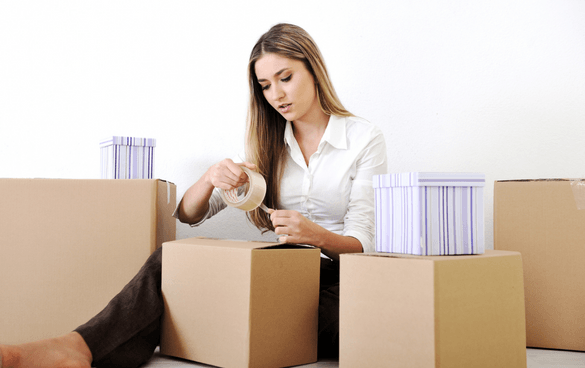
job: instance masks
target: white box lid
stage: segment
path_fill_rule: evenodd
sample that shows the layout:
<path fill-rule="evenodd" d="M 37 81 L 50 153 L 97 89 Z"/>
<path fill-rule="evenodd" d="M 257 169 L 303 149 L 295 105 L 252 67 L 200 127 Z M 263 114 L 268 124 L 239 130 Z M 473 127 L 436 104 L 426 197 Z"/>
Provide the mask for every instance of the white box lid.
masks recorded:
<path fill-rule="evenodd" d="M 141 146 L 156 147 L 156 139 L 152 138 L 127 137 L 123 136 L 111 136 L 106 138 L 105 138 L 100 141 L 100 147 L 105 147 L 113 145 L 132 146 Z"/>
<path fill-rule="evenodd" d="M 396 187 L 429 186 L 456 186 L 460 187 L 479 186 L 485 186 L 485 174 L 481 173 L 456 173 L 434 172 L 410 172 L 406 173 L 395 173 L 373 176 L 373 188 Z"/>

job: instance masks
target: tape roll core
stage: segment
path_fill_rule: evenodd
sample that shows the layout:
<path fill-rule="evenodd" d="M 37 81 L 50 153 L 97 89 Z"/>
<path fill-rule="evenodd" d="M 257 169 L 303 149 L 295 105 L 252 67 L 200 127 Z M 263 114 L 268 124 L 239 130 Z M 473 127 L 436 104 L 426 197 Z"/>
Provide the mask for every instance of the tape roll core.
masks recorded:
<path fill-rule="evenodd" d="M 233 207 L 246 211 L 251 211 L 260 206 L 264 199 L 266 192 L 266 183 L 264 177 L 258 173 L 251 170 L 243 166 L 242 165 L 241 169 L 245 172 L 249 179 L 249 182 L 242 186 L 228 191 L 221 189 L 219 191 L 221 198 L 227 205 Z"/>

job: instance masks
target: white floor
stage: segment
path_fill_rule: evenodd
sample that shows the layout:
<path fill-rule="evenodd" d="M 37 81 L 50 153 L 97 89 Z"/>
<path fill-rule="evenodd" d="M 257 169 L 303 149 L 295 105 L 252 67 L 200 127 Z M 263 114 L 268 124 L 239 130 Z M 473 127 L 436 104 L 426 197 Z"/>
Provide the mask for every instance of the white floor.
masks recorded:
<path fill-rule="evenodd" d="M 538 349 L 527 348 L 527 368 L 573 368 L 580 367 L 585 368 L 585 352 Z M 212 367 L 208 365 L 183 360 L 162 356 L 157 352 L 152 360 L 147 364 L 142 367 L 145 368 L 183 368 Z M 301 366 L 303 368 L 331 368 L 340 366 L 338 361 L 329 360 Z"/>
<path fill-rule="evenodd" d="M 558 368 L 565 367 L 569 368 L 578 367 L 585 367 L 585 352 L 557 350 L 535 349 L 529 348 L 527 351 L 527 368 Z"/>

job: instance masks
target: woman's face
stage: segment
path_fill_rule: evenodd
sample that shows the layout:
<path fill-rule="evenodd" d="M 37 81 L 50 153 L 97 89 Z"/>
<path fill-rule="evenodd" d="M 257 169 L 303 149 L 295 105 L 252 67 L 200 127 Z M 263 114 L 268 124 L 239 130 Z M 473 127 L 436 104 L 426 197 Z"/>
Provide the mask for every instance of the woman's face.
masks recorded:
<path fill-rule="evenodd" d="M 292 122 L 297 121 L 310 121 L 312 115 L 321 113 L 316 93 L 314 79 L 302 61 L 286 58 L 273 53 L 267 53 L 255 62 L 255 71 L 258 81 L 262 88 L 264 96 L 269 103 L 274 108 L 287 120 Z"/>

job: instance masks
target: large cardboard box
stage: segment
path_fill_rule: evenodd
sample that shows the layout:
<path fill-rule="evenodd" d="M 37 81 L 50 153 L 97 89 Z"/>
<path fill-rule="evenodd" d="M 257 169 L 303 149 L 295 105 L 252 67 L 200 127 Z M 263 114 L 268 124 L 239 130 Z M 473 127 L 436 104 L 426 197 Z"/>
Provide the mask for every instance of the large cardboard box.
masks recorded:
<path fill-rule="evenodd" d="M 219 240 L 200 238 L 193 238 L 166 243 L 163 247 L 162 290 L 165 302 L 161 340 L 161 352 L 168 355 L 223 367 L 283 367 L 315 362 L 317 357 L 320 251 L 314 248 L 294 247 L 284 247 L 273 243 Z"/>
<path fill-rule="evenodd" d="M 376 225 L 376 251 L 420 255 L 438 255 L 481 254 L 485 251 L 484 227 L 483 188 L 485 184 L 485 175 L 480 173 L 457 173 L 412 172 L 378 175 L 374 176 Z"/>
<path fill-rule="evenodd" d="M 158 180 L 73 180 L 51 179 L 0 179 L 0 343 L 21 343 L 67 333 L 97 314 L 107 303 L 135 275 L 149 255 L 164 242 L 175 239 L 176 220 L 171 216 L 176 203 L 175 185 Z"/>
<path fill-rule="evenodd" d="M 585 351 L 585 180 L 538 180 L 496 181 L 494 188 L 494 248 L 521 252 L 524 262 L 527 336 L 527 346 L 533 347 L 578 350 Z"/>
<path fill-rule="evenodd" d="M 526 367 L 525 329 L 522 261 L 520 253 L 488 250 L 483 255 L 439 256 L 420 256 L 376 253 L 360 254 L 345 254 L 341 256 L 340 293 L 340 367 L 455 367 L 504 367 L 509 368 Z"/>

